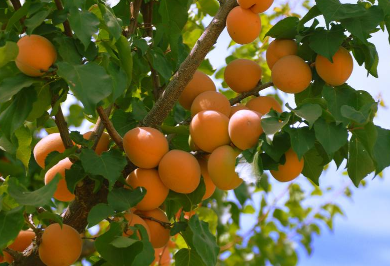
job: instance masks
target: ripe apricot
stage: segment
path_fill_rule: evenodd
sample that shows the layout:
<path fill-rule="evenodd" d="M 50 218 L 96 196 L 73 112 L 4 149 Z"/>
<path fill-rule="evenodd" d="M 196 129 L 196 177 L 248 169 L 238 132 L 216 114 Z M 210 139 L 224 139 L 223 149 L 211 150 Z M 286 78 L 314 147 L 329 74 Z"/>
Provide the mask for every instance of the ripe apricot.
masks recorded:
<path fill-rule="evenodd" d="M 249 110 L 246 106 L 241 104 L 238 104 L 233 106 L 232 105 L 231 110 L 229 118 L 233 117 L 231 116 L 234 115 L 237 111 L 242 110 Z"/>
<path fill-rule="evenodd" d="M 161 160 L 159 165 L 158 172 L 162 182 L 170 189 L 176 192 L 181 193 L 187 194 L 193 192 L 198 186 L 200 182 L 201 171 L 198 163 L 194 156 L 190 153 L 179 150 L 171 150 Z"/>
<path fill-rule="evenodd" d="M 332 58 L 333 63 L 329 61 L 325 56 L 317 55 L 315 63 L 316 68 L 317 72 L 322 79 L 327 83 L 333 86 L 339 86 L 343 84 L 348 80 L 352 73 L 353 69 L 353 61 L 352 57 L 348 51 L 344 47 L 340 47 L 339 49 Z"/>
<path fill-rule="evenodd" d="M 143 199 L 136 205 L 136 209 L 141 210 L 152 210 L 159 207 L 165 200 L 169 192 L 169 190 L 163 183 L 160 178 L 157 169 L 146 169 L 138 168 L 129 174 L 125 181 L 134 188 L 140 187 L 144 187 L 147 192 Z"/>
<path fill-rule="evenodd" d="M 168 242 L 170 238 L 170 230 L 169 228 L 165 228 L 161 223 L 145 218 L 143 218 L 146 224 L 148 225 L 150 233 L 151 239 L 151 243 L 154 248 L 160 248 L 165 246 Z M 165 213 L 160 209 L 153 209 L 155 210 L 147 211 L 136 211 L 136 214 L 140 213 L 139 214 L 145 217 L 151 217 L 157 220 L 165 223 L 169 223 L 169 221 Z"/>
<path fill-rule="evenodd" d="M 304 91 L 309 85 L 312 79 L 312 73 L 310 67 L 306 64 L 304 60 L 297 56 L 293 55 L 289 55 L 284 57 L 277 61 L 272 70 L 272 79 L 275 86 L 279 89 L 287 93 L 298 93 Z"/>
<path fill-rule="evenodd" d="M 197 160 L 199 164 L 201 169 L 201 173 L 203 177 L 205 185 L 206 190 L 202 200 L 205 200 L 211 197 L 215 191 L 216 187 L 216 186 L 211 179 L 209 174 L 208 172 L 207 163 L 207 159 L 203 158 L 201 158 Z"/>
<path fill-rule="evenodd" d="M 304 165 L 304 159 L 299 160 L 297 154 L 291 149 L 285 153 L 285 155 L 286 161 L 284 165 L 279 165 L 278 170 L 272 170 L 270 171 L 273 177 L 277 180 L 281 182 L 287 182 L 291 181 L 297 177 L 299 176 L 303 169 Z"/>
<path fill-rule="evenodd" d="M 27 230 L 25 231 L 20 231 L 18 235 L 12 244 L 8 246 L 8 248 L 16 251 L 23 252 L 32 242 L 35 237 L 35 233 L 33 231 Z M 14 260 L 14 259 L 9 253 L 5 252 L 4 253 L 4 260 L 9 263 L 11 264 Z"/>
<path fill-rule="evenodd" d="M 281 39 L 279 40 L 275 40 L 271 42 L 267 50 L 266 51 L 266 60 L 268 65 L 271 70 L 277 61 L 282 58 L 289 55 L 296 55 L 298 50 L 298 46 L 296 42 L 292 40 L 285 39 Z"/>
<path fill-rule="evenodd" d="M 275 98 L 268 96 L 260 96 L 250 100 L 246 105 L 246 107 L 263 115 L 267 114 L 272 109 L 280 113 L 282 113 L 282 109 L 280 105 L 276 100 Z"/>
<path fill-rule="evenodd" d="M 257 112 L 250 110 L 240 110 L 233 115 L 230 119 L 229 124 L 229 136 L 233 144 L 241 150 L 245 150 L 250 148 L 257 144 L 260 136 L 263 132 L 261 124 L 261 114 Z"/>
<path fill-rule="evenodd" d="M 238 175 L 235 171 L 236 158 L 241 151 L 236 148 L 234 148 L 228 145 L 224 145 L 214 150 L 210 156 L 208 162 L 208 170 L 210 177 L 215 185 L 220 189 L 225 190 L 229 190 L 237 188 L 243 181 Z"/>
<path fill-rule="evenodd" d="M 209 76 L 208 76 L 204 73 L 198 70 L 194 73 L 194 74 L 191 80 L 187 85 L 181 94 L 179 98 L 179 102 L 185 109 L 190 110 L 192 103 L 197 96 L 203 92 L 208 91 L 216 91 L 216 88 L 214 83 Z"/>
<path fill-rule="evenodd" d="M 259 36 L 261 29 L 261 21 L 259 15 L 254 13 L 250 10 L 244 9 L 238 6 L 231 10 L 227 17 L 226 27 L 230 36 L 236 43 L 241 44 L 247 44 L 252 42 Z"/>
<path fill-rule="evenodd" d="M 273 0 L 237 0 L 237 2 L 241 7 L 245 9 L 249 9 L 253 12 L 256 13 L 260 13 L 264 12 L 270 8 L 273 2 Z"/>
<path fill-rule="evenodd" d="M 229 116 L 230 112 L 230 103 L 226 96 L 218 92 L 214 91 L 207 91 L 198 95 L 194 100 L 191 106 L 191 115 L 194 116 L 198 113 L 202 111 L 208 110 L 212 110 L 217 111 L 227 116 Z"/>
<path fill-rule="evenodd" d="M 190 126 L 190 133 L 193 140 L 196 145 L 202 150 L 206 152 L 212 152 L 216 148 L 220 146 L 225 145 L 230 143 L 230 139 L 228 133 L 228 125 L 229 121 L 228 117 L 218 112 L 214 111 L 202 111 L 195 115 L 192 120 Z"/>
<path fill-rule="evenodd" d="M 45 168 L 45 160 L 48 154 L 55 151 L 62 153 L 65 151 L 65 148 L 61 138 L 60 133 L 53 133 L 41 139 L 36 145 L 33 152 L 34 153 L 34 157 L 37 163 L 41 168 Z"/>
<path fill-rule="evenodd" d="M 155 249 L 155 259 L 151 265 L 166 266 L 170 266 L 170 263 L 171 259 L 169 250 L 168 246 L 166 246 L 164 247 Z"/>
<path fill-rule="evenodd" d="M 73 194 L 68 190 L 66 181 L 65 176 L 65 171 L 66 169 L 70 169 L 72 165 L 72 162 L 67 158 L 65 158 L 57 163 L 57 164 L 48 170 L 45 175 L 45 183 L 46 185 L 55 177 L 57 173 L 61 175 L 62 178 L 60 179 L 56 190 L 54 194 L 54 198 L 60 201 L 69 202 L 75 199 L 75 195 Z"/>
<path fill-rule="evenodd" d="M 132 212 L 128 213 L 127 212 L 124 216 L 127 221 L 129 226 L 133 227 L 137 224 L 139 224 L 143 226 L 146 229 L 148 236 L 150 242 L 151 237 L 149 227 L 145 221 L 137 215 Z M 133 230 L 129 229 L 127 231 L 122 234 L 125 236 L 130 236 L 134 233 Z M 141 236 L 140 232 L 137 232 L 137 235 L 139 239 L 142 239 Z"/>
<path fill-rule="evenodd" d="M 110 137 L 108 133 L 104 132 L 103 133 L 96 147 L 95 152 L 99 155 L 100 155 L 104 152 L 108 150 L 110 141 Z M 92 131 L 90 131 L 83 134 L 84 139 L 89 139 L 92 133 Z"/>
<path fill-rule="evenodd" d="M 19 50 L 17 57 L 15 60 L 16 65 L 21 72 L 29 76 L 37 77 L 43 75 L 57 59 L 57 54 L 55 48 L 51 42 L 47 39 L 41 36 L 37 35 L 26 35 L 20 39 L 17 43 Z"/>
<path fill-rule="evenodd" d="M 161 159 L 169 150 L 168 142 L 163 134 L 159 131 L 153 128 L 147 127 L 138 127 L 131 130 L 126 133 L 123 139 L 123 146 L 126 153 L 130 161 L 140 168 L 144 168 L 148 169 L 156 167 L 159 163 Z"/>
<path fill-rule="evenodd" d="M 47 265 L 54 266 L 68 266 L 72 264 L 77 261 L 81 254 L 82 248 L 82 240 L 79 233 L 72 227 L 63 223 L 62 228 L 59 223 L 55 223 L 50 225 L 44 230 L 41 243 L 39 247 L 39 256 L 43 263 Z"/>
<path fill-rule="evenodd" d="M 224 79 L 228 86 L 235 92 L 240 93 L 246 92 L 254 89 L 261 79 L 262 75 L 262 70 L 260 66 L 255 62 L 251 60 L 245 59 L 236 59 L 229 63 L 226 68 L 224 72 Z"/>

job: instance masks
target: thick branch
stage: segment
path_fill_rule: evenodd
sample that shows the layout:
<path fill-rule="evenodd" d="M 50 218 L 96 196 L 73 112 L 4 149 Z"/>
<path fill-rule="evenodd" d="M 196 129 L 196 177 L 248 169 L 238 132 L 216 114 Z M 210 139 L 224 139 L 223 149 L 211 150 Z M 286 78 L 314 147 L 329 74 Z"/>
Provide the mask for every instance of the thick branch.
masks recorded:
<path fill-rule="evenodd" d="M 181 65 L 166 88 L 163 94 L 142 122 L 143 125 L 148 126 L 156 127 L 162 124 L 162 123 L 167 116 L 187 84 L 192 79 L 193 75 L 210 50 L 216 42 L 219 36 L 225 27 L 227 15 L 237 4 L 236 0 L 227 0 L 220 8 L 218 12 L 209 25 L 205 30 L 186 59 Z"/>
<path fill-rule="evenodd" d="M 258 96 L 259 92 L 263 90 L 272 86 L 273 86 L 273 82 L 269 82 L 264 84 L 259 83 L 253 90 L 246 92 L 243 93 L 232 99 L 230 99 L 230 103 L 232 106 L 236 104 L 241 102 L 244 99 L 251 96 Z"/>
<path fill-rule="evenodd" d="M 73 36 L 72 31 L 70 27 L 69 21 L 67 20 L 66 19 L 63 23 L 65 33 L 68 37 L 72 37 Z M 56 5 L 57 9 L 61 11 L 62 9 L 63 11 L 63 6 L 61 2 L 61 0 L 54 0 Z"/>
<path fill-rule="evenodd" d="M 108 116 L 105 112 L 103 108 L 101 106 L 97 108 L 97 111 L 108 133 L 113 140 L 117 145 L 123 149 L 123 142 L 122 138 L 116 130 L 112 124 Z"/>
<path fill-rule="evenodd" d="M 61 138 L 66 149 L 72 148 L 73 147 L 73 143 L 70 137 L 68 127 L 60 105 L 59 104 L 57 112 L 55 116 L 55 122 L 58 128 Z M 52 106 L 53 108 L 55 104 L 58 99 L 58 97 L 56 94 L 52 99 Z"/>
<path fill-rule="evenodd" d="M 15 10 L 17 10 L 21 8 L 21 2 L 18 0 L 11 0 L 11 2 Z"/>

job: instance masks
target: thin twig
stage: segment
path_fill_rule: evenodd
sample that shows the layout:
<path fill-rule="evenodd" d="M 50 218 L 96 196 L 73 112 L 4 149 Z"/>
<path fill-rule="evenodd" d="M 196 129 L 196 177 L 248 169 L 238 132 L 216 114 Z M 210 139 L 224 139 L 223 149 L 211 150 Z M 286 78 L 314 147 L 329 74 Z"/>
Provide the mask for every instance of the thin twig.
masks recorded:
<path fill-rule="evenodd" d="M 18 251 L 16 251 L 7 247 L 8 248 L 6 248 L 2 250 L 8 253 L 13 257 L 15 262 L 14 265 L 18 265 L 16 264 L 15 263 L 22 260 L 23 258 L 23 253 L 22 253 Z"/>
<path fill-rule="evenodd" d="M 73 147 L 73 143 L 70 137 L 68 127 L 60 105 L 59 104 L 57 112 L 55 115 L 55 122 L 58 128 L 61 138 L 66 149 L 72 148 Z M 54 107 L 56 103 L 59 98 L 58 95 L 54 95 L 52 99 L 52 107 Z"/>
<path fill-rule="evenodd" d="M 116 130 L 112 124 L 108 116 L 105 112 L 103 108 L 101 106 L 97 108 L 97 111 L 108 133 L 113 141 L 122 149 L 123 149 L 123 142 L 122 138 Z"/>
<path fill-rule="evenodd" d="M 269 82 L 264 84 L 260 83 L 252 90 L 247 92 L 245 92 L 230 100 L 230 104 L 232 105 L 236 104 L 240 102 L 244 99 L 251 96 L 258 96 L 258 93 L 261 91 L 274 85 L 272 82 Z"/>
<path fill-rule="evenodd" d="M 27 214 L 28 213 L 24 213 L 24 217 L 25 221 L 27 224 L 29 228 L 33 230 L 36 236 L 40 236 L 42 232 L 42 230 L 37 228 L 34 224 L 33 219 L 32 221 L 32 216 Z"/>
<path fill-rule="evenodd" d="M 73 35 L 72 31 L 70 27 L 69 21 L 67 19 L 63 22 L 64 30 L 65 33 L 68 37 L 72 37 Z M 61 0 L 54 0 L 57 8 L 59 11 L 63 10 L 63 6 L 61 2 Z"/>
<path fill-rule="evenodd" d="M 137 27 L 138 23 L 137 24 L 138 16 L 143 0 L 136 0 L 133 2 L 131 2 L 131 5 L 130 9 L 131 13 L 130 24 L 128 28 L 128 32 L 126 35 L 127 37 L 133 34 L 135 31 Z"/>
<path fill-rule="evenodd" d="M 137 215 L 143 219 L 145 219 L 153 221 L 158 223 L 166 229 L 168 229 L 172 228 L 173 225 L 171 223 L 162 221 L 154 218 L 152 217 L 145 216 L 141 214 L 137 213 Z"/>

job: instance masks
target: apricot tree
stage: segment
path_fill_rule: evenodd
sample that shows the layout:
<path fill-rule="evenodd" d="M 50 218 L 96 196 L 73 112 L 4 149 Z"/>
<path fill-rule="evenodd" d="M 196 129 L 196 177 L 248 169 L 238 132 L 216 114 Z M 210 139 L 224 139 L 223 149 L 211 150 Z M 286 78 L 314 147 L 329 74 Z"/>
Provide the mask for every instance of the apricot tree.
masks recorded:
<path fill-rule="evenodd" d="M 376 32 L 390 28 L 390 0 L 360 0 L 355 4 L 343 4 L 338 0 L 317 0 L 304 16 L 296 15 L 286 3 L 270 10 L 273 0 L 122 0 L 118 1 L 82 0 L 67 1 L 55 0 L 0 1 L 0 265 L 81 265 L 81 261 L 95 265 L 170 265 L 172 260 L 177 265 L 297 265 L 298 257 L 293 245 L 300 244 L 311 254 L 312 235 L 321 233 L 321 221 L 332 230 L 334 216 L 343 213 L 335 201 L 325 201 L 315 208 L 303 204 L 303 200 L 329 193 L 350 196 L 350 183 L 338 188 L 321 188 L 319 178 L 331 162 L 344 167 L 352 183 L 358 187 L 369 174 L 377 176 L 390 165 L 390 131 L 373 124 L 379 103 L 366 91 L 353 88 L 346 83 L 352 73 L 354 60 L 376 78 L 379 57 L 375 45 L 368 40 Z M 226 67 L 215 70 L 207 57 L 225 27 L 231 38 L 232 53 L 226 60 Z M 252 214 L 256 221 L 253 227 L 240 231 L 241 214 Z M 285 186 L 280 195 L 272 196 L 274 182 L 281 182 Z M 93 129 L 83 133 L 79 127 L 85 120 L 93 124 Z M 294 95 L 295 105 L 282 103 L 285 93 Z M 304 188 L 294 180 L 301 175 L 311 189 Z M 223 80 L 218 91 L 214 81 Z"/>

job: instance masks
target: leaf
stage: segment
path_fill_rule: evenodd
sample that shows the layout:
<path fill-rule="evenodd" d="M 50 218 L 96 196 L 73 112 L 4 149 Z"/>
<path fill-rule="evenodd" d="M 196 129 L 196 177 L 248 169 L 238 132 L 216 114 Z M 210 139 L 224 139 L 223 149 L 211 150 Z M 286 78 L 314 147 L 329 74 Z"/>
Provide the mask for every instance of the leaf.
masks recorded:
<path fill-rule="evenodd" d="M 138 241 L 138 240 L 122 236 L 120 236 L 116 238 L 109 244 L 117 248 L 125 248 L 129 247 L 134 244 L 140 241 Z"/>
<path fill-rule="evenodd" d="M 90 210 L 90 211 L 87 218 L 88 222 L 88 228 L 92 227 L 96 225 L 103 220 L 114 215 L 115 213 L 115 211 L 108 205 L 104 203 L 100 203 L 96 205 Z"/>
<path fill-rule="evenodd" d="M 321 143 L 327 154 L 331 156 L 335 152 L 341 148 L 348 140 L 348 132 L 346 128 L 342 125 L 338 125 L 338 126 L 334 123 L 327 123 L 324 119 L 320 118 L 322 119 L 317 120 L 314 126 L 316 139 Z"/>
<path fill-rule="evenodd" d="M 140 99 L 136 98 L 132 98 L 131 101 L 132 110 L 132 114 L 133 118 L 139 121 L 142 121 L 147 114 L 148 112 L 144 103 Z"/>
<path fill-rule="evenodd" d="M 291 146 L 290 141 L 289 134 L 286 134 L 288 133 L 281 131 L 283 132 L 280 132 L 275 134 L 271 144 L 268 144 L 264 135 L 262 137 L 264 141 L 263 142 L 261 148 L 267 154 L 271 157 L 274 161 L 279 162 L 281 158 Z"/>
<path fill-rule="evenodd" d="M 90 43 L 92 35 L 98 32 L 98 27 L 100 23 L 96 15 L 88 11 L 82 10 L 81 12 L 78 8 L 72 7 L 69 11 L 68 19 L 71 27 L 75 34 L 78 38 L 83 44 L 85 49 L 86 50 Z M 92 72 L 93 75 L 97 73 Z M 98 75 L 95 76 L 98 77 Z"/>
<path fill-rule="evenodd" d="M 249 194 L 248 187 L 244 181 L 240 186 L 235 189 L 234 188 L 234 193 L 237 199 L 243 207 L 247 200 L 251 198 L 251 195 Z"/>
<path fill-rule="evenodd" d="M 367 103 L 369 104 L 365 106 L 360 110 L 356 110 L 353 106 L 343 105 L 340 110 L 343 117 L 348 118 L 348 119 L 359 124 L 365 124 L 370 121 L 369 120 L 372 113 L 372 111 L 376 112 L 377 103 Z"/>
<path fill-rule="evenodd" d="M 123 69 L 127 76 L 127 86 L 129 86 L 132 80 L 133 70 L 133 59 L 131 51 L 131 47 L 129 43 L 125 37 L 124 36 L 120 36 L 120 37 L 115 44 L 117 49 L 118 49 L 118 56 L 121 64 L 121 68 Z"/>
<path fill-rule="evenodd" d="M 15 239 L 18 235 L 19 233 L 22 229 L 25 222 L 24 223 L 24 218 L 23 214 L 24 212 L 24 208 L 25 207 L 21 206 L 8 211 L 1 211 L 0 214 L 0 249 L 1 249 L 5 248 L 10 241 Z"/>
<path fill-rule="evenodd" d="M 107 200 L 108 200 L 108 205 L 116 211 L 120 212 L 128 210 L 138 204 L 144 197 L 147 191 L 144 188 L 138 187 L 136 189 L 132 190 L 124 188 L 115 188 L 109 192 Z"/>
<path fill-rule="evenodd" d="M 110 8 L 104 4 L 98 4 L 100 10 L 102 14 L 103 19 L 105 23 L 106 24 L 103 25 L 107 27 L 109 32 L 115 40 L 117 40 L 121 37 L 122 31 L 122 26 L 120 22 L 116 17 L 111 8 Z"/>
<path fill-rule="evenodd" d="M 31 34 L 34 30 L 36 28 L 44 22 L 44 21 L 50 13 L 52 11 L 49 9 L 41 9 L 40 11 L 36 13 L 31 17 L 25 20 L 24 23 L 24 24 L 27 28 L 27 34 Z"/>
<path fill-rule="evenodd" d="M 21 19 L 26 16 L 31 4 L 31 2 L 27 1 L 17 10 L 16 11 L 9 20 L 6 26 L 6 31 L 11 31 L 11 30 L 15 23 L 19 22 L 20 20 Z"/>
<path fill-rule="evenodd" d="M 138 123 L 137 121 L 134 117 L 132 113 L 125 112 L 124 110 L 120 109 L 117 110 L 116 109 L 112 117 L 112 121 L 113 125 L 117 131 L 122 137 L 130 130 L 136 127 L 137 127 Z"/>
<path fill-rule="evenodd" d="M 289 133 L 291 141 L 291 145 L 293 149 L 297 155 L 300 160 L 304 154 L 314 147 L 315 141 L 315 134 L 313 130 L 312 130 L 308 127 L 303 127 L 301 128 L 292 128 L 286 129 L 288 128 L 284 129 Z"/>
<path fill-rule="evenodd" d="M 331 30 L 326 30 L 319 28 L 310 36 L 310 42 L 309 44 L 311 49 L 317 53 L 325 57 L 332 62 L 333 62 L 332 56 L 338 51 L 345 38 L 344 34 L 344 30 L 342 26 L 338 25 L 333 26 Z"/>
<path fill-rule="evenodd" d="M 21 73 L 17 75 L 12 77 L 6 78 L 1 82 L 0 87 L 0 103 L 3 103 L 7 101 L 24 88 L 29 87 L 33 84 L 39 82 L 36 78 L 29 77 Z M 1 59 L 1 54 L 0 57 Z"/>
<path fill-rule="evenodd" d="M 203 197 L 205 193 L 205 189 L 206 189 L 204 181 L 202 180 L 199 184 L 196 190 L 191 193 L 187 194 L 183 194 L 175 192 L 170 190 L 168 195 L 166 201 L 174 201 L 179 203 L 183 207 L 183 211 L 187 212 L 192 210 L 196 208 L 197 204 L 201 202 Z M 167 210 L 167 211 L 169 218 L 172 213 Z M 173 211 L 173 215 L 177 212 Z"/>
<path fill-rule="evenodd" d="M 33 121 L 41 117 L 46 111 L 50 109 L 51 105 L 51 101 L 52 97 L 50 89 L 46 86 L 35 86 L 35 90 L 37 94 L 37 99 L 33 104 L 32 109 L 28 116 L 26 120 L 31 121 Z"/>
<path fill-rule="evenodd" d="M 54 38 L 54 41 L 58 44 L 57 48 L 58 52 L 62 59 L 62 61 L 67 62 L 73 64 L 81 64 L 82 60 L 82 58 L 78 52 L 75 44 L 73 39 L 69 37 L 63 35 L 59 35 L 61 36 Z"/>
<path fill-rule="evenodd" d="M 0 48 L 0 68 L 1 68 L 7 64 L 9 62 L 15 60 L 18 54 L 19 50 L 19 49 L 16 43 L 8 41 L 6 41 L 5 45 L 1 47 Z M 0 100 L 3 96 L 3 94 L 1 91 L 1 86 L 0 88 Z"/>
<path fill-rule="evenodd" d="M 296 17 L 287 17 L 276 24 L 266 33 L 265 37 L 268 36 L 278 39 L 293 39 L 298 34 L 297 29 L 299 21 L 300 20 Z"/>
<path fill-rule="evenodd" d="M 199 0 L 198 2 L 201 10 L 207 14 L 213 17 L 214 16 L 215 16 L 219 8 L 219 3 L 215 0 Z"/>
<path fill-rule="evenodd" d="M 87 114 L 95 114 L 95 110 L 98 103 L 109 96 L 112 91 L 112 82 L 110 76 L 106 72 L 104 68 L 95 63 L 88 63 L 84 65 L 72 65 L 68 63 L 64 62 L 58 62 L 58 75 L 66 80 L 69 86 L 74 93 L 77 98 L 82 102 L 84 107 Z"/>
<path fill-rule="evenodd" d="M 155 251 L 150 241 L 149 240 L 148 234 L 146 230 L 142 225 L 138 224 L 135 225 L 142 238 L 141 243 L 143 244 L 143 248 L 139 254 L 136 257 L 132 265 L 133 266 L 138 266 L 151 265 L 154 259 Z"/>
<path fill-rule="evenodd" d="M 10 196 L 16 200 L 19 204 L 29 206 L 40 207 L 52 204 L 51 203 L 51 200 L 57 188 L 57 185 L 60 179 L 60 175 L 56 175 L 48 184 L 35 191 L 31 192 L 19 184 L 18 180 L 15 178 L 10 178 L 8 185 L 8 192 Z"/>
<path fill-rule="evenodd" d="M 45 211 L 43 212 L 38 214 L 37 216 L 40 221 L 42 221 L 46 220 L 48 225 L 54 222 L 59 223 L 62 227 L 63 222 L 62 217 L 60 215 L 53 213 L 49 211 Z"/>
<path fill-rule="evenodd" d="M 76 161 L 78 162 L 73 163 L 70 169 L 66 169 L 65 172 L 66 180 L 66 184 L 69 191 L 74 194 L 74 192 L 78 183 L 84 179 L 87 175 L 81 165 L 80 161 Z"/>
<path fill-rule="evenodd" d="M 319 177 L 320 177 L 323 170 L 323 159 L 316 148 L 312 147 L 304 156 L 304 167 L 302 173 L 303 175 L 311 180 L 318 186 L 319 184 Z"/>
<path fill-rule="evenodd" d="M 31 150 L 32 134 L 28 128 L 23 126 L 21 127 L 15 131 L 15 137 L 17 138 L 18 142 L 18 147 L 16 153 L 16 158 L 20 160 L 26 168 L 27 170 L 31 155 Z"/>
<path fill-rule="evenodd" d="M 298 109 L 292 111 L 296 114 L 296 115 L 304 119 L 305 119 L 308 123 L 309 121 L 310 129 L 313 125 L 322 114 L 322 109 L 320 105 L 316 104 L 307 103 L 299 107 Z"/>
<path fill-rule="evenodd" d="M 376 170 L 376 174 L 378 174 L 382 172 L 386 167 L 390 166 L 390 130 L 384 129 L 378 126 L 376 126 L 377 134 L 377 139 L 373 148 L 373 154 L 374 162 Z"/>
<path fill-rule="evenodd" d="M 316 5 L 314 5 L 299 22 L 298 25 L 298 31 L 303 28 L 305 23 L 316 17 L 321 15 L 322 14 Z"/>
<path fill-rule="evenodd" d="M 386 0 L 378 0 L 378 5 L 383 11 L 385 15 L 390 15 L 390 1 Z"/>
<path fill-rule="evenodd" d="M 318 8 L 324 16 L 326 23 L 328 24 L 332 21 L 336 21 L 338 20 L 356 17 L 358 17 L 365 14 L 366 10 L 362 5 L 354 4 L 342 4 L 337 0 L 316 0 L 316 4 Z"/>
<path fill-rule="evenodd" d="M 206 265 L 202 260 L 202 258 L 197 254 L 195 250 L 184 248 L 182 249 L 181 249 L 174 255 L 175 263 L 176 266 L 202 266 Z"/>
<path fill-rule="evenodd" d="M 120 96 L 122 96 L 126 89 L 127 77 L 126 73 L 123 70 L 123 69 L 116 65 L 112 62 L 110 62 L 107 69 L 112 79 L 112 83 L 113 83 L 112 87 L 113 89 L 112 94 L 110 98 L 111 102 L 115 102 Z"/>
<path fill-rule="evenodd" d="M 160 48 L 154 48 L 148 51 L 148 57 L 153 67 L 161 76 L 166 81 L 170 79 L 172 72 L 172 71 L 166 58 L 166 57 Z"/>
<path fill-rule="evenodd" d="M 107 152 L 103 152 L 101 156 L 97 155 L 93 150 L 87 149 L 83 149 L 80 155 L 80 159 L 83 167 L 86 172 L 93 175 L 99 175 L 105 177 L 108 181 L 111 189 L 115 183 L 121 175 L 123 170 L 127 163 L 125 158 L 120 151 L 113 149 Z"/>
<path fill-rule="evenodd" d="M 268 114 L 264 115 L 261 120 L 261 123 L 264 133 L 268 135 L 272 135 L 281 130 L 284 126 L 288 124 L 291 114 L 289 113 L 284 117 L 279 116 L 279 115 L 276 111 L 271 110 Z"/>

